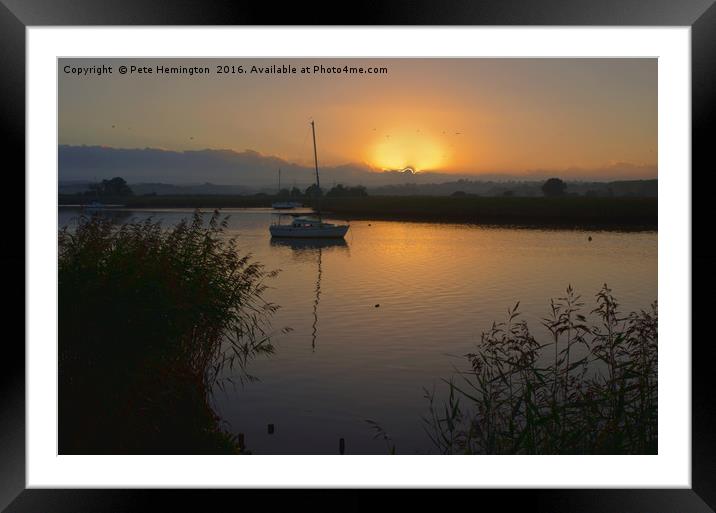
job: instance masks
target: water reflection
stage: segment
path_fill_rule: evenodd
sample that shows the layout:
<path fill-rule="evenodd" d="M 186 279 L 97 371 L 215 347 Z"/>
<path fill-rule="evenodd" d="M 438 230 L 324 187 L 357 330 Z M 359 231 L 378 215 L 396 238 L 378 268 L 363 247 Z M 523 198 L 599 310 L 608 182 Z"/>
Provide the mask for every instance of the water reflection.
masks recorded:
<path fill-rule="evenodd" d="M 324 249 L 348 249 L 348 244 L 344 239 L 340 238 L 331 239 L 325 238 L 303 238 L 299 239 L 283 238 L 272 238 L 270 242 L 271 246 L 278 247 L 288 247 L 298 254 L 313 254 Z"/>
<path fill-rule="evenodd" d="M 309 238 L 301 239 L 289 239 L 272 238 L 270 243 L 272 247 L 289 247 L 293 252 L 294 256 L 303 261 L 310 261 L 315 259 L 316 267 L 315 297 L 313 301 L 312 316 L 313 314 L 311 342 L 312 351 L 315 352 L 317 337 L 318 339 L 318 308 L 320 300 L 321 290 L 322 264 L 323 250 L 348 250 L 348 245 L 344 239 L 323 239 L 319 238 L 313 239 Z"/>
<path fill-rule="evenodd" d="M 352 221 L 347 240 L 271 240 L 268 228 L 276 215 L 268 209 L 226 209 L 223 213 L 230 215 L 228 235 L 236 236 L 241 252 L 249 252 L 268 269 L 282 270 L 267 291 L 267 299 L 282 306 L 273 319 L 273 326 L 291 326 L 291 332 L 274 338 L 278 349 L 271 358 L 252 360 L 252 374 L 260 376 L 261 382 L 217 397 L 217 408 L 234 433 L 245 433 L 255 454 L 336 454 L 338 438 L 345 438 L 351 454 L 385 454 L 384 442 L 366 427 L 365 418 L 379 421 L 404 454 L 435 451 L 420 422 L 427 406 L 421 390 L 452 374 L 463 361 L 455 356 L 474 352 L 482 332 L 503 318 L 503 312 L 517 301 L 535 337 L 546 337 L 541 322 L 551 297 L 560 297 L 569 283 L 583 296 L 588 309 L 595 306 L 593 294 L 606 282 L 613 286 L 625 312 L 647 307 L 657 296 L 657 233 L 582 232 L 570 230 L 521 230 L 475 226 L 383 221 Z M 154 210 L 130 211 L 130 217 L 156 219 L 168 227 L 192 215 L 192 210 Z M 59 209 L 60 227 L 71 222 L 78 212 Z M 265 432 L 268 423 L 278 426 L 274 434 Z M 436 399 L 442 405 L 442 388 L 438 387 Z"/>
<path fill-rule="evenodd" d="M 316 342 L 318 331 L 318 308 L 320 296 L 320 290 L 322 271 L 322 255 L 323 249 L 319 246 L 317 250 L 317 274 L 315 292 L 315 299 L 313 303 L 313 313 L 312 336 L 312 351 L 315 351 Z"/>
<path fill-rule="evenodd" d="M 64 213 L 68 218 L 64 223 L 60 222 L 60 228 L 64 225 L 75 225 L 81 217 L 90 218 L 94 216 L 100 216 L 116 224 L 120 224 L 128 222 L 135 216 L 135 212 L 130 210 L 114 209 L 91 208 L 75 207 L 64 207 L 59 210 Z"/>

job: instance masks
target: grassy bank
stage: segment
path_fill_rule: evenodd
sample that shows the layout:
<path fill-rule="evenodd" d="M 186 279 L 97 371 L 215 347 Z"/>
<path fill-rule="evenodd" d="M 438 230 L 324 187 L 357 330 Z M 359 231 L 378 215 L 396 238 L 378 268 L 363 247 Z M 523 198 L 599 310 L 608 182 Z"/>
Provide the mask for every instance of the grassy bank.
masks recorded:
<path fill-rule="evenodd" d="M 322 209 L 333 216 L 346 219 L 425 221 L 537 227 L 574 227 L 635 230 L 657 228 L 657 198 L 561 197 L 557 198 L 412 196 L 372 196 L 349 198 L 323 198 Z M 201 196 L 141 196 L 122 198 L 107 198 L 104 202 L 108 204 L 121 204 L 128 208 L 268 208 L 277 197 L 269 196 L 227 196 L 205 195 Z M 59 195 L 60 205 L 79 204 L 78 197 L 71 195 Z M 306 198 L 304 205 L 309 206 L 313 203 Z"/>
<path fill-rule="evenodd" d="M 657 326 L 658 322 L 656 302 L 648 310 L 622 315 L 616 300 L 606 286 L 596 295 L 595 322 L 589 323 L 584 314 L 584 302 L 569 288 L 564 297 L 553 300 L 543 324 L 551 335 L 545 340 L 536 341 L 526 322 L 519 319 L 518 305 L 509 311 L 506 322 L 494 324 L 490 330 L 483 333 L 474 353 L 465 356 L 470 368 L 447 382 L 450 397 L 441 407 L 434 403 L 434 395 L 426 390 L 426 396 L 430 401 L 430 414 L 425 418 L 428 434 L 441 453 L 490 454 L 656 454 L 658 446 Z"/>
<path fill-rule="evenodd" d="M 243 368 L 252 355 L 272 350 L 265 328 L 276 306 L 263 301 L 264 281 L 274 275 L 236 250 L 234 241 L 224 238 L 225 223 L 216 212 L 206 224 L 198 213 L 168 230 L 150 220 L 117 226 L 99 216 L 81 218 L 76 230 L 60 230 L 58 271 L 59 287 L 59 452 L 63 454 L 185 454 L 240 453 L 236 438 L 222 429 L 211 405 L 211 391 L 224 367 Z"/>
<path fill-rule="evenodd" d="M 181 208 L 204 209 L 233 208 L 257 208 L 270 207 L 272 202 L 277 201 L 276 197 L 265 195 L 182 195 L 158 195 L 154 196 L 147 196 L 109 197 L 102 198 L 103 204 L 115 204 L 122 205 L 128 208 Z M 89 204 L 94 199 L 75 195 L 59 194 L 59 205 L 76 205 Z"/>
<path fill-rule="evenodd" d="M 403 197 L 373 196 L 365 198 L 342 198 L 338 200 L 324 199 L 323 208 L 335 216 L 350 219 L 373 219 L 416 220 L 501 225 L 547 227 L 577 227 L 611 229 L 657 229 L 657 198 L 602 198 L 580 197 L 545 198 L 495 197 L 461 197 L 409 196 Z"/>

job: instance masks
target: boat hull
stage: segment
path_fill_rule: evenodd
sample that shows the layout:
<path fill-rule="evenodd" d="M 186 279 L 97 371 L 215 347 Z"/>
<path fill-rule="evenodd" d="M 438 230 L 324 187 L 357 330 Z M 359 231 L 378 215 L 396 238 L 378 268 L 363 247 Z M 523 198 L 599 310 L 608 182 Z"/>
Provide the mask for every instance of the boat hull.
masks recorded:
<path fill-rule="evenodd" d="M 348 225 L 340 226 L 325 227 L 319 228 L 318 227 L 312 228 L 303 227 L 283 226 L 278 225 L 270 227 L 270 232 L 272 237 L 283 238 L 321 239 L 328 238 L 343 238 L 349 229 Z"/>

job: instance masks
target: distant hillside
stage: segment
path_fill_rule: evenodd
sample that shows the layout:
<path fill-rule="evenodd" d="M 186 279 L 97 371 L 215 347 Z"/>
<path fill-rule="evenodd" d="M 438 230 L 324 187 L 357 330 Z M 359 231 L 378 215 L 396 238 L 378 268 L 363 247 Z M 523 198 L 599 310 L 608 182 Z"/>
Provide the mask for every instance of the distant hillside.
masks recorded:
<path fill-rule="evenodd" d="M 100 146 L 82 146 L 60 145 L 58 149 L 59 181 L 68 188 L 119 176 L 131 184 L 171 184 L 177 186 L 203 187 L 207 184 L 219 184 L 266 192 L 273 191 L 277 187 L 278 169 L 282 169 L 282 187 L 297 186 L 303 190 L 315 180 L 313 167 L 298 165 L 275 156 L 264 155 L 252 150 L 241 151 L 208 149 L 193 151 L 173 151 L 155 148 L 131 149 Z M 622 181 L 626 178 L 656 178 L 656 167 L 618 162 L 596 169 L 571 168 L 562 170 L 529 170 L 475 174 L 429 171 L 413 172 L 410 168 L 388 171 L 358 163 L 333 166 L 321 166 L 321 181 L 323 186 L 329 188 L 335 184 L 360 185 L 375 189 L 375 194 L 412 194 L 410 187 L 423 187 L 419 194 L 446 195 L 456 191 L 454 183 L 460 183 L 467 193 L 488 194 L 499 194 L 505 183 L 510 183 L 514 193 L 526 195 L 535 194 L 533 185 L 550 177 L 559 177 L 568 182 L 607 181 Z M 498 184 L 493 192 L 481 184 Z M 581 185 L 575 185 L 573 193 L 581 191 Z M 380 187 L 396 187 L 381 191 Z M 156 189 L 157 194 L 168 194 Z"/>
<path fill-rule="evenodd" d="M 229 150 L 171 151 L 153 148 L 135 149 L 126 149 L 97 146 L 76 146 L 60 145 L 58 149 L 59 179 L 62 183 L 99 181 L 117 176 L 123 177 L 128 183 L 190 185 L 211 183 L 254 188 L 277 187 L 278 169 L 282 169 L 282 187 L 290 187 L 294 185 L 306 187 L 315 181 L 314 167 L 304 167 L 273 156 L 267 156 L 251 150 L 240 152 Z M 405 182 L 403 176 L 412 177 L 412 173 L 391 172 L 385 173 L 361 164 L 321 167 L 321 179 L 328 185 L 335 183 L 354 184 L 384 184 Z"/>

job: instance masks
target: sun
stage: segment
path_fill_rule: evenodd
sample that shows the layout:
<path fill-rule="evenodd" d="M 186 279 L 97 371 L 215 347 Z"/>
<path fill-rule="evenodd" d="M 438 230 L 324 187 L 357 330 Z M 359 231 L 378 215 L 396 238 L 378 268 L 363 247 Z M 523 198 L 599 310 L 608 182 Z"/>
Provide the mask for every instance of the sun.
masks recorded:
<path fill-rule="evenodd" d="M 387 134 L 381 138 L 383 139 L 371 146 L 369 160 L 375 167 L 385 170 L 390 170 L 410 168 L 415 171 L 434 170 L 439 169 L 447 164 L 447 153 L 438 141 L 428 136 L 420 134 L 413 135 L 397 134 Z"/>

